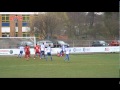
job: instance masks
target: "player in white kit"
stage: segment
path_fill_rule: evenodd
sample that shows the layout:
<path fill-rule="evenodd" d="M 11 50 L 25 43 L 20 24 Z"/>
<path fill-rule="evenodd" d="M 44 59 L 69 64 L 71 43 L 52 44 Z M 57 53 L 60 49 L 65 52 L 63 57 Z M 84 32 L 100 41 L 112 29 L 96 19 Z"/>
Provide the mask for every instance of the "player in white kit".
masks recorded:
<path fill-rule="evenodd" d="M 61 46 L 60 50 L 61 48 L 60 55 L 61 56 L 63 56 L 65 51 L 65 46 L 63 45 L 61 45 Z"/>
<path fill-rule="evenodd" d="M 46 50 L 47 53 L 46 58 L 46 62 L 48 59 L 48 57 L 49 55 L 52 62 L 52 56 L 51 52 L 52 50 L 50 45 L 49 45 Z"/>
<path fill-rule="evenodd" d="M 43 54 L 45 59 L 45 47 L 44 43 L 39 47 L 41 47 L 41 51 L 40 56 L 42 58 Z"/>
<path fill-rule="evenodd" d="M 70 55 L 70 50 L 68 45 L 65 49 L 65 53 L 66 55 L 64 59 L 64 60 L 68 60 L 69 61 L 70 60 L 69 53 Z"/>
<path fill-rule="evenodd" d="M 23 54 L 24 50 L 24 48 L 22 44 L 19 48 L 20 51 L 17 58 L 21 58 Z"/>

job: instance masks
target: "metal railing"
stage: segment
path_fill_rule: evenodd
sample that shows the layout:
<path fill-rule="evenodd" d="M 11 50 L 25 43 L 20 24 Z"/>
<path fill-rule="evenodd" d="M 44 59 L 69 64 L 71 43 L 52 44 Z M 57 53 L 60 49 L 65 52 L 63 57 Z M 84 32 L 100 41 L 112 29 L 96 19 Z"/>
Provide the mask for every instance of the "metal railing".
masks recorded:
<path fill-rule="evenodd" d="M 72 47 L 92 47 L 92 42 L 95 40 L 62 40 L 65 42 L 69 44 L 71 48 Z M 7 39 L 3 41 L 1 39 L 0 42 L 0 49 L 5 49 L 9 48 L 7 49 L 12 48 L 17 48 L 17 43 L 18 43 L 21 41 L 17 39 L 12 40 L 14 39 Z M 109 45 L 111 41 L 112 41 L 114 40 L 102 40 L 108 43 Z"/>

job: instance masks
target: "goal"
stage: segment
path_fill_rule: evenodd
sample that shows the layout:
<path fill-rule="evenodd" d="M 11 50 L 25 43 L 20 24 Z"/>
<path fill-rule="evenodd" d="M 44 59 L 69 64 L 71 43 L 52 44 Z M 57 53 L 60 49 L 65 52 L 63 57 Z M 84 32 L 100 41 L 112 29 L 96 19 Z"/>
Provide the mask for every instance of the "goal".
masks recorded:
<path fill-rule="evenodd" d="M 25 46 L 26 45 L 30 46 L 30 48 L 33 48 L 36 43 L 36 37 L 0 37 L 0 49 L 16 49 L 17 48 L 21 45 Z"/>

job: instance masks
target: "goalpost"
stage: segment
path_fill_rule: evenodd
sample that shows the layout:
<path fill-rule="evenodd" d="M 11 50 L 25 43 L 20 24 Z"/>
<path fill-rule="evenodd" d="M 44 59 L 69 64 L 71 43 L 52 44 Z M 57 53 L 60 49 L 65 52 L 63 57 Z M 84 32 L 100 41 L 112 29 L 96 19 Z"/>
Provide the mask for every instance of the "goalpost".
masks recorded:
<path fill-rule="evenodd" d="M 16 49 L 17 48 L 21 45 L 25 46 L 26 45 L 30 46 L 30 48 L 33 48 L 36 43 L 36 37 L 0 37 L 0 49 Z"/>

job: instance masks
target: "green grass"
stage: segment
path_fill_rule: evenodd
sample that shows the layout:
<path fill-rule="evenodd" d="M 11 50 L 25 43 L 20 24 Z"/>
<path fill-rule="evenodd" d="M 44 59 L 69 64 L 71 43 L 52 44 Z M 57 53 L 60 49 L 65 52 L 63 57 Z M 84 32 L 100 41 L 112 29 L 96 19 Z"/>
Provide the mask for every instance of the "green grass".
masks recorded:
<path fill-rule="evenodd" d="M 50 61 L 50 57 L 48 61 L 45 61 L 45 59 L 39 60 L 41 59 L 37 58 L 34 61 L 33 57 L 28 61 L 27 61 L 23 58 L 18 58 L 11 56 L 0 56 L 0 78 L 119 78 L 119 54 L 91 54 L 87 55 L 70 55 L 70 62 L 64 61 L 64 57 L 61 57 L 53 56 L 53 61 Z"/>

